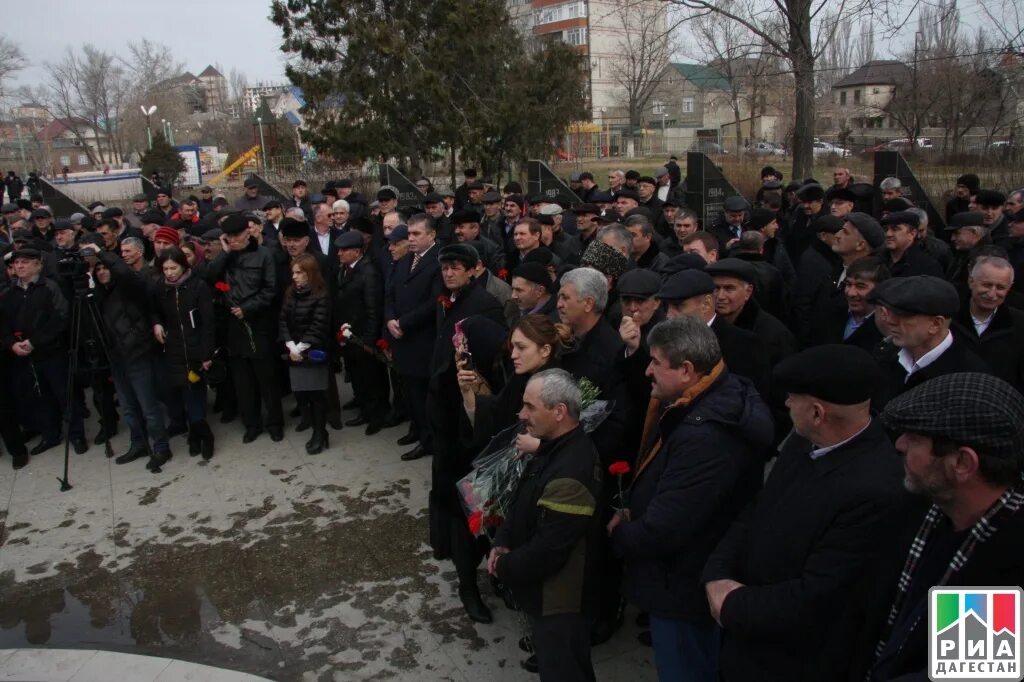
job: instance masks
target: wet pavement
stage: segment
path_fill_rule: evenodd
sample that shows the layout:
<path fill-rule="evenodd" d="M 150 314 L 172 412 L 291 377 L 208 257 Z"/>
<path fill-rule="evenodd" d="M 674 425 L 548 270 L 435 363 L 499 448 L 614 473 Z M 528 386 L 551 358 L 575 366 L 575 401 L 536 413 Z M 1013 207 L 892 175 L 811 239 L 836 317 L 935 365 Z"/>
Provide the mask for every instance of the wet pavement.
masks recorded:
<path fill-rule="evenodd" d="M 143 460 L 118 467 L 96 445 L 84 456 L 71 455 L 71 492 L 58 491 L 63 451 L 50 450 L 16 473 L 8 458 L 0 458 L 0 649 L 31 647 L 94 649 L 181 659 L 280 680 L 535 680 L 519 666 L 520 621 L 493 594 L 485 574 L 480 574 L 481 590 L 495 614 L 495 624 L 477 625 L 466 619 L 457 598 L 452 564 L 433 560 L 427 543 L 426 507 L 430 459 L 401 463 L 395 439 L 405 433 L 404 425 L 367 438 L 360 428 L 331 433 L 331 450 L 313 458 L 304 453 L 307 434 L 288 430 L 285 440 L 275 444 L 265 435 L 250 445 L 241 444 L 242 429 L 238 423 L 215 427 L 218 454 L 209 462 L 189 457 L 183 436 L 172 440 L 175 456 L 158 475 L 145 470 Z M 593 650 L 599 680 L 656 680 L 650 650 L 637 644 L 635 627 L 628 623 L 610 642 Z M 127 450 L 127 434 L 114 438 L 115 453 Z"/>

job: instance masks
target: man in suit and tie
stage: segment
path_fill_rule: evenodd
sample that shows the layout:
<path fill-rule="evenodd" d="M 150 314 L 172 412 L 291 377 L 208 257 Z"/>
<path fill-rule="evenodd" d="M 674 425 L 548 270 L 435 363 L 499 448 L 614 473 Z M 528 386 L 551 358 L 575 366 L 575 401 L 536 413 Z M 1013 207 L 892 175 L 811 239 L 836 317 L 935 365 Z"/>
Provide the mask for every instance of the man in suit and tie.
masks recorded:
<path fill-rule="evenodd" d="M 332 227 L 332 209 L 326 204 L 320 203 L 313 206 L 314 217 L 311 241 L 313 248 L 333 262 L 337 260 L 337 249 L 334 245 L 335 240 L 343 233 Z"/>
<path fill-rule="evenodd" d="M 386 331 L 391 339 L 395 365 L 408 398 L 407 411 L 411 416 L 419 436 L 419 445 L 413 450 L 402 455 L 404 461 L 414 460 L 433 453 L 430 427 L 426 414 L 426 404 L 428 397 L 429 369 L 436 332 L 436 310 L 443 287 L 437 258 L 438 250 L 434 220 L 423 213 L 413 215 L 407 222 L 409 253 L 396 265 L 385 300 Z"/>

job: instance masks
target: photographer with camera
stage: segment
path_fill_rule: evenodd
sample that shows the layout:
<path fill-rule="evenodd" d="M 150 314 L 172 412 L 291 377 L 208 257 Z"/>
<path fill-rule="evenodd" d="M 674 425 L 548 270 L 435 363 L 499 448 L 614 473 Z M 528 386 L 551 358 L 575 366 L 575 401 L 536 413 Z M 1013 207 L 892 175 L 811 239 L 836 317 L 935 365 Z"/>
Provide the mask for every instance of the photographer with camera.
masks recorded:
<path fill-rule="evenodd" d="M 110 368 L 122 415 L 130 433 L 130 450 L 116 458 L 116 463 L 125 464 L 153 454 L 164 460 L 170 452 L 164 415 L 157 388 L 161 379 L 152 330 L 152 311 L 147 293 L 148 275 L 135 271 L 113 252 L 101 250 L 97 245 L 89 244 L 82 247 L 82 254 L 96 256 L 98 261 L 93 268 L 98 307 L 110 341 L 110 351 L 117 359 Z"/>

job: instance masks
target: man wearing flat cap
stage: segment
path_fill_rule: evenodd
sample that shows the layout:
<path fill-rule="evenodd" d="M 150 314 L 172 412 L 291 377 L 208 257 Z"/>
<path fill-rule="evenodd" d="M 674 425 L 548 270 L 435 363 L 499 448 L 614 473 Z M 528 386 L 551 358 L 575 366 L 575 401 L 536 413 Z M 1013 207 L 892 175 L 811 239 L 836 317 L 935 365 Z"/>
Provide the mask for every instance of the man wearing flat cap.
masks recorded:
<path fill-rule="evenodd" d="M 950 331 L 951 320 L 958 312 L 960 305 L 958 293 L 953 285 L 940 278 L 923 275 L 919 276 L 890 279 L 877 285 L 872 293 L 871 298 L 890 333 L 893 344 L 900 349 L 898 356 L 883 367 L 887 374 L 889 398 L 900 394 L 930 379 L 947 374 L 967 371 L 989 373 L 990 369 L 958 336 Z"/>
<path fill-rule="evenodd" d="M 785 238 L 785 243 L 790 256 L 799 271 L 799 260 L 804 251 L 812 242 L 816 233 L 813 227 L 814 220 L 830 212 L 825 200 L 825 190 L 819 183 L 811 182 L 799 187 L 796 191 L 796 197 L 798 204 L 794 211 L 791 228 Z"/>
<path fill-rule="evenodd" d="M 768 388 L 771 367 L 768 354 L 762 342 L 754 333 L 737 327 L 715 312 L 715 283 L 711 276 L 701 270 L 687 269 L 670 276 L 655 296 L 664 303 L 667 320 L 687 314 L 696 317 L 708 325 L 715 334 L 724 360 L 729 370 L 752 381 L 763 397 L 769 395 Z"/>
<path fill-rule="evenodd" d="M 493 273 L 497 273 L 505 267 L 505 254 L 502 248 L 496 243 L 482 234 L 481 229 L 481 215 L 468 209 L 454 212 L 450 219 L 454 234 L 456 243 L 465 243 L 470 245 L 476 250 L 486 267 Z"/>
<path fill-rule="evenodd" d="M 938 262 L 924 251 L 917 242 L 917 233 L 920 219 L 917 213 L 909 210 L 888 213 L 880 220 L 885 232 L 885 244 L 884 261 L 894 279 L 919 275 L 926 275 L 942 278 L 944 274 Z"/>
<path fill-rule="evenodd" d="M 947 279 L 960 289 L 965 288 L 972 251 L 978 246 L 991 244 L 982 213 L 975 211 L 957 213 L 948 222 L 946 230 L 950 237 L 950 241 L 953 247 L 950 258 L 950 262 L 945 274 Z"/>
<path fill-rule="evenodd" d="M 358 415 L 344 423 L 347 427 L 366 426 L 364 435 L 369 436 L 379 433 L 390 410 L 389 397 L 389 383 L 386 365 L 378 359 L 372 351 L 378 339 L 383 338 L 384 294 L 383 280 L 376 263 L 365 251 L 363 235 L 357 231 L 349 231 L 337 237 L 334 245 L 337 250 L 338 268 L 332 322 L 336 333 L 343 324 L 350 324 L 354 335 L 370 348 L 371 352 L 353 343 L 346 343 L 342 348 L 341 353 L 352 382 L 354 399 L 358 406 Z"/>
<path fill-rule="evenodd" d="M 925 513 L 908 517 L 905 536 L 889 565 L 878 568 L 876 582 L 883 593 L 872 610 L 881 634 L 869 656 L 870 672 L 866 679 L 875 682 L 929 678 L 929 591 L 931 587 L 1014 586 L 1024 585 L 1024 487 L 1022 483 L 1024 442 L 1024 399 L 1013 387 L 995 377 L 973 373 L 954 373 L 927 381 L 889 403 L 880 419 L 897 435 L 896 448 L 902 457 L 906 489 L 932 503 Z"/>
<path fill-rule="evenodd" d="M 719 250 L 722 254 L 739 239 L 741 235 L 748 217 L 749 204 L 742 196 L 732 196 L 725 199 L 722 212 L 708 231 L 718 239 L 720 246 Z"/>
<path fill-rule="evenodd" d="M 894 517 L 906 501 L 898 458 L 883 425 L 871 416 L 871 400 L 880 379 L 877 364 L 867 352 L 845 345 L 823 345 L 797 353 L 775 367 L 772 385 L 785 393 L 794 431 L 780 446 L 778 458 L 754 503 L 734 522 L 709 558 L 702 575 L 712 616 L 722 627 L 719 679 L 726 681 L 777 680 L 815 682 L 846 679 L 857 634 L 863 618 L 862 577 L 880 551 Z"/>
<path fill-rule="evenodd" d="M 629 406 L 633 414 L 627 417 L 628 433 L 626 442 L 639 442 L 644 417 L 650 398 L 651 383 L 645 373 L 651 357 L 645 339 L 655 325 L 666 319 L 660 300 L 656 297 L 662 285 L 662 278 L 653 272 L 638 267 L 623 274 L 616 283 L 622 309 L 622 317 L 619 327 L 619 334 L 624 344 L 627 358 L 623 366 L 626 378 L 626 385 L 630 395 Z"/>
<path fill-rule="evenodd" d="M 258 211 L 262 210 L 269 199 L 270 198 L 260 195 L 260 186 L 257 180 L 252 177 L 247 177 L 243 183 L 244 191 L 243 195 L 235 202 L 234 209 L 245 212 Z"/>
<path fill-rule="evenodd" d="M 477 452 L 468 447 L 458 436 L 462 405 L 461 394 L 456 378 L 458 368 L 453 346 L 456 324 L 470 317 L 487 319 L 504 330 L 505 322 L 501 304 L 472 275 L 480 256 L 472 246 L 460 243 L 443 247 L 438 255 L 445 291 L 434 307 L 437 331 L 429 369 L 430 375 L 427 414 L 431 424 L 433 441 L 432 483 L 429 506 L 431 535 L 430 539 L 436 558 L 451 558 L 457 571 L 459 596 L 468 616 L 476 622 L 491 623 L 492 617 L 477 588 L 476 571 L 483 554 L 475 538 L 469 532 L 456 485 L 457 481 L 470 471 L 472 459 Z"/>
<path fill-rule="evenodd" d="M 982 214 L 989 236 L 994 242 L 1002 240 L 1008 236 L 1009 228 L 1003 208 L 1006 201 L 1006 195 L 1000 191 L 988 189 L 979 189 L 975 196 L 975 202 L 978 211 Z"/>
<path fill-rule="evenodd" d="M 756 272 L 751 264 L 736 258 L 727 258 L 708 265 L 704 272 L 712 276 L 715 283 L 715 300 L 716 314 L 740 328 L 753 332 L 767 349 L 772 367 L 796 351 L 797 341 L 791 331 L 777 318 L 762 309 L 753 296 L 753 292 L 757 279 Z"/>
<path fill-rule="evenodd" d="M 545 315 L 555 322 L 559 321 L 556 305 L 558 301 L 552 293 L 552 289 L 554 285 L 548 270 L 544 265 L 534 262 L 524 262 L 511 272 L 511 295 L 510 299 L 517 307 L 521 317 L 533 314 Z"/>
<path fill-rule="evenodd" d="M 273 254 L 251 236 L 247 219 L 240 213 L 233 213 L 222 220 L 220 224 L 223 252 L 208 265 L 204 278 L 213 286 L 222 281 L 230 287 L 219 302 L 231 313 L 227 318 L 226 345 L 240 412 L 245 429 L 243 444 L 252 443 L 266 429 L 273 441 L 278 442 L 284 438 L 280 385 L 276 370 L 277 337 L 279 329 L 276 303 L 278 299 L 277 271 Z M 266 412 L 266 419 L 262 417 L 261 403 Z"/>

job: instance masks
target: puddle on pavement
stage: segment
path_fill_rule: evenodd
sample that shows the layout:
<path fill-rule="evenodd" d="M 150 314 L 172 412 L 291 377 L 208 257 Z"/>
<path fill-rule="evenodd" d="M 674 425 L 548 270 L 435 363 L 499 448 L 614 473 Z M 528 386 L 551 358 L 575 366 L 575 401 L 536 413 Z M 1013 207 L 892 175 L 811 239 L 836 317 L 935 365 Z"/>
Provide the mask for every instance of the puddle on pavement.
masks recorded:
<path fill-rule="evenodd" d="M 56 575 L 14 583 L 12 571 L 0 575 L 0 648 L 30 646 L 102 648 L 165 656 L 236 669 L 278 679 L 293 679 L 307 675 L 328 680 L 338 670 L 382 673 L 417 668 L 418 645 L 407 638 L 403 627 L 415 622 L 448 640 L 459 637 L 471 651 L 485 645 L 471 624 L 440 594 L 438 572 L 422 542 L 427 536 L 426 519 L 392 507 L 382 512 L 378 503 L 390 495 L 409 497 L 402 481 L 383 495 L 344 495 L 332 490 L 346 511 L 318 500 L 276 500 L 276 504 L 293 508 L 291 513 L 264 520 L 274 507 L 270 499 L 232 517 L 234 523 L 226 531 L 198 525 L 209 518 L 167 521 L 161 530 L 167 537 L 139 545 L 117 559 L 122 568 L 109 568 L 112 562 L 91 550 L 56 566 Z"/>

